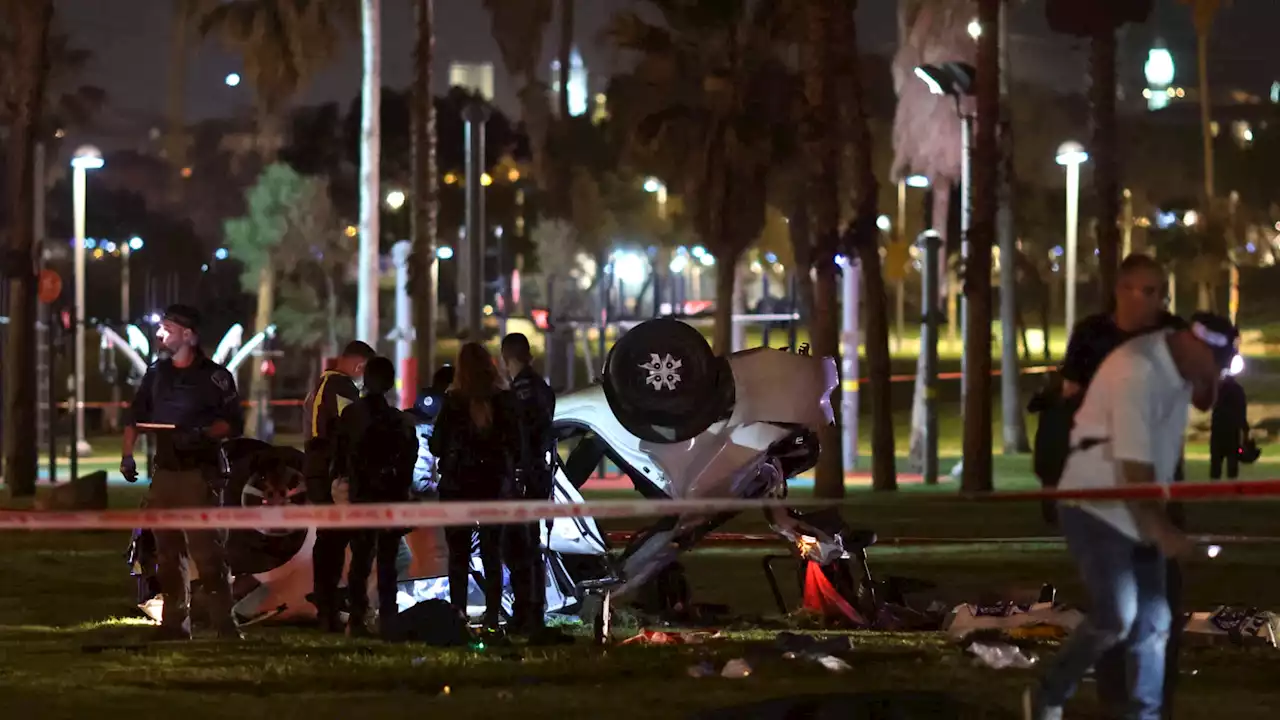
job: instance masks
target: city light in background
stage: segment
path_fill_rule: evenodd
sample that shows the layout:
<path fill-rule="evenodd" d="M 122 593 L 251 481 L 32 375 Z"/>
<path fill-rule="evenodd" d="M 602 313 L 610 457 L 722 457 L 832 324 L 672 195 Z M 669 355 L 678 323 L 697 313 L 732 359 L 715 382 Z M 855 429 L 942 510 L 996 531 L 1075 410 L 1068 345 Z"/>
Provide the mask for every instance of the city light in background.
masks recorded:
<path fill-rule="evenodd" d="M 230 87 L 237 87 L 241 82 L 241 76 L 237 73 L 232 72 L 232 73 L 227 74 L 224 80 L 225 84 Z"/>

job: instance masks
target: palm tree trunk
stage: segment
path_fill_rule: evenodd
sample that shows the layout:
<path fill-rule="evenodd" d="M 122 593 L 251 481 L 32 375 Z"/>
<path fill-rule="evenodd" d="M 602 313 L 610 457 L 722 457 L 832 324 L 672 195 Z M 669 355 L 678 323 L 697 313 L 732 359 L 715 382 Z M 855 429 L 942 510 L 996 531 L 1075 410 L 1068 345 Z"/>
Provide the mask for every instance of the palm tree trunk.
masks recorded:
<path fill-rule="evenodd" d="M 36 279 L 34 268 L 36 230 L 34 212 L 34 160 L 47 81 L 47 45 L 53 14 L 53 0 L 24 0 L 7 4 L 6 20 L 14 27 L 14 66 L 10 75 L 14 112 L 9 130 L 8 167 L 9 196 L 11 200 L 7 256 L 0 263 L 4 268 L 9 302 L 9 323 L 4 362 L 3 476 L 13 498 L 34 496 L 38 469 L 36 422 L 23 421 L 37 416 L 35 347 Z"/>
<path fill-rule="evenodd" d="M 280 112 L 266 107 L 261 102 L 258 117 L 258 149 L 261 154 L 261 161 L 264 168 L 276 162 L 280 144 L 279 140 L 283 125 Z M 260 268 L 256 304 L 254 334 L 263 332 L 271 322 L 274 309 L 276 278 L 276 267 L 268 255 L 264 268 Z M 266 381 L 261 372 L 261 362 L 250 362 L 248 390 L 244 396 L 256 402 L 259 398 L 261 385 Z M 246 414 L 244 435 L 248 437 L 255 437 L 258 433 L 258 413 L 254 411 Z"/>
<path fill-rule="evenodd" d="M 189 23 L 190 16 L 187 2 L 174 3 L 170 42 L 168 105 L 167 112 L 168 132 L 165 149 L 173 174 L 170 178 L 169 188 L 170 202 L 181 203 L 185 185 L 179 175 L 186 164 L 187 143 L 184 108 L 188 53 Z"/>
<path fill-rule="evenodd" d="M 807 42 L 804 75 L 804 89 L 808 116 L 805 135 L 810 167 L 808 191 L 815 240 L 813 262 L 816 269 L 812 315 L 810 319 L 811 339 L 814 354 L 819 357 L 833 357 L 840 368 L 838 320 L 840 316 L 839 289 L 835 259 L 838 246 L 839 198 L 839 161 L 842 149 L 835 73 L 838 59 L 834 29 L 836 3 L 831 0 L 809 0 L 807 4 Z M 836 423 L 819 430 L 820 456 L 815 472 L 815 496 L 827 498 L 838 498 L 844 495 L 844 466 L 842 454 L 840 413 L 841 391 L 838 386 L 831 394 L 830 405 L 836 412 Z"/>
<path fill-rule="evenodd" d="M 438 189 L 436 159 L 436 122 L 432 84 L 432 66 L 434 55 L 434 0 L 415 0 L 417 31 L 415 55 L 415 72 L 413 106 L 413 184 L 412 229 L 415 271 L 415 356 L 418 362 L 418 385 L 425 386 L 435 367 L 435 316 L 437 304 L 434 272 L 436 265 L 436 240 L 438 217 Z"/>
<path fill-rule="evenodd" d="M 967 492 L 989 491 L 992 487 L 991 330 L 992 309 L 991 296 L 992 250 L 998 201 L 997 192 L 999 163 L 996 130 L 999 117 L 998 56 L 998 33 L 992 31 L 997 28 L 1000 0 L 979 0 L 979 20 L 986 30 L 978 40 L 978 105 L 974 170 L 974 210 L 970 236 L 970 255 L 966 271 L 966 290 L 971 319 L 966 336 L 965 354 L 968 360 L 965 391 L 962 489 Z"/>
<path fill-rule="evenodd" d="M 732 326 L 733 302 L 736 284 L 737 269 L 740 259 L 740 253 L 736 251 L 731 254 L 723 251 L 716 258 L 716 286 L 713 341 L 713 350 L 718 355 L 728 355 L 732 350 Z M 721 248 L 730 248 L 733 244 L 721 244 Z"/>
<path fill-rule="evenodd" d="M 363 55 L 364 65 L 360 164 L 360 218 L 356 338 L 378 348 L 379 332 L 380 185 L 381 25 L 380 10 L 381 0 L 362 0 L 363 35 Z"/>
<path fill-rule="evenodd" d="M 1001 108 L 1000 163 L 1000 203 L 998 213 L 998 238 L 1001 262 L 1000 275 L 1000 313 L 1002 325 L 1002 369 L 1001 384 L 1003 452 L 1007 455 L 1029 452 L 1030 448 L 1019 390 L 1020 370 L 1017 346 L 1019 321 L 1017 306 L 1017 233 L 1015 207 L 1013 128 L 1009 95 L 1009 77 L 1010 73 L 1007 10 L 1007 2 L 1000 5 L 999 55 Z"/>
<path fill-rule="evenodd" d="M 1120 230 L 1119 223 L 1121 197 L 1119 185 L 1116 139 L 1116 37 L 1114 29 L 1109 27 L 1094 34 L 1091 50 L 1091 100 L 1093 116 L 1093 148 L 1095 163 L 1095 186 L 1097 193 L 1098 223 L 1097 228 L 1100 271 L 1099 297 L 1105 307 L 1114 295 L 1119 261 Z"/>
<path fill-rule="evenodd" d="M 559 62 L 559 83 L 558 108 L 560 120 L 564 122 L 570 117 L 569 98 L 570 67 L 575 29 L 576 0 L 560 0 L 560 31 L 558 56 Z"/>
<path fill-rule="evenodd" d="M 845 98 L 854 160 L 857 211 L 850 244 L 859 256 L 863 280 L 867 324 L 865 350 L 867 358 L 872 417 L 872 480 L 874 490 L 896 491 L 896 451 L 894 439 L 891 394 L 891 360 L 889 342 L 887 294 L 881 264 L 878 227 L 878 187 L 872 164 L 872 139 L 867 119 L 865 97 L 861 80 L 856 20 L 857 3 L 853 2 L 836 14 L 836 42 L 842 56 L 841 91 L 838 96 Z"/>
<path fill-rule="evenodd" d="M 812 273 L 813 261 L 813 245 L 810 227 L 810 211 L 807 195 L 802 194 L 789 220 L 788 230 L 795 263 L 794 271 L 796 279 L 797 304 L 802 323 L 806 323 L 811 319 L 814 299 L 814 281 Z"/>
<path fill-rule="evenodd" d="M 268 259 L 259 271 L 258 287 L 254 328 L 255 335 L 265 331 L 270 324 L 274 309 L 276 281 L 276 270 L 272 261 Z M 247 397 L 257 403 L 260 399 L 260 389 L 265 380 L 261 370 L 262 362 L 250 361 L 250 382 Z M 255 405 L 253 410 L 246 414 L 244 434 L 247 437 L 255 437 L 259 435 L 258 421 L 259 413 Z"/>

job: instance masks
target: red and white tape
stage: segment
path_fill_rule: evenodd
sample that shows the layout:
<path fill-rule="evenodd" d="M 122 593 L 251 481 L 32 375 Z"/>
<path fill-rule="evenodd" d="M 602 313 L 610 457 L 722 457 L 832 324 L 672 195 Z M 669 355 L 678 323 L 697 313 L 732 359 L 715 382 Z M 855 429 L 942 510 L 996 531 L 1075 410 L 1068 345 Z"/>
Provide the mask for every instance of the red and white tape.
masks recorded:
<path fill-rule="evenodd" d="M 166 529 L 223 528 L 232 529 L 259 529 L 442 527 L 475 524 L 507 524 L 531 522 L 544 519 L 591 517 L 598 519 L 647 517 L 686 514 L 715 514 L 773 507 L 830 506 L 831 502 L 801 501 L 710 499 L 657 501 L 648 500 L 604 501 L 570 504 L 547 501 L 445 502 L 303 506 L 285 506 L 87 511 L 0 511 L 0 530 L 29 529 L 33 530 Z"/>
<path fill-rule="evenodd" d="M 637 518 L 689 514 L 717 514 L 776 508 L 816 508 L 859 504 L 865 497 L 855 496 L 841 500 L 793 499 L 602 500 L 579 503 L 560 503 L 549 501 L 501 501 L 292 506 L 86 511 L 32 511 L 0 510 L 0 530 L 27 529 L 31 530 L 192 529 L 202 528 L 259 529 L 442 527 L 475 524 L 509 524 L 561 518 L 591 517 L 597 519 Z M 1154 499 L 1195 501 L 1274 498 L 1280 495 L 1280 480 L 1213 483 L 1190 483 L 1081 490 L 988 493 L 967 495 L 935 494 L 914 496 L 912 502 L 971 500 L 984 501 L 1082 500 L 1111 501 Z"/>

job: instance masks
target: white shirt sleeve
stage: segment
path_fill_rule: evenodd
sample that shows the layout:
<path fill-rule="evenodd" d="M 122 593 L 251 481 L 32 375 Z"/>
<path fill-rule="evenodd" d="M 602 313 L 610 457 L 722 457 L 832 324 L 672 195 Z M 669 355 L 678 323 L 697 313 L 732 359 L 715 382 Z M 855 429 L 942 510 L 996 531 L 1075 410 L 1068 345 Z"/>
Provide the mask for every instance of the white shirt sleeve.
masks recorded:
<path fill-rule="evenodd" d="M 1154 465 L 1155 461 L 1156 403 L 1157 399 L 1154 395 L 1157 383 L 1156 370 L 1150 362 L 1135 353 L 1126 359 L 1125 368 L 1109 378 L 1107 391 L 1112 393 L 1110 417 L 1110 437 L 1112 454 L 1115 460 L 1135 462 Z"/>

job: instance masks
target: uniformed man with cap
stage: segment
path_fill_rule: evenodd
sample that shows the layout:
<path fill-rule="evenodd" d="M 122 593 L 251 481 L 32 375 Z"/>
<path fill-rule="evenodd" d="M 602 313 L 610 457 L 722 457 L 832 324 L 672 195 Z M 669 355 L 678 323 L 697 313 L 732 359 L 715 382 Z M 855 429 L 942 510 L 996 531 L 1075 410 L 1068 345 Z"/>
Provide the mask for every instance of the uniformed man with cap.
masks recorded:
<path fill-rule="evenodd" d="M 501 349 L 503 363 L 511 380 L 510 387 L 516 401 L 520 423 L 520 446 L 517 458 L 515 483 L 508 495 L 514 499 L 548 500 L 552 497 L 554 468 L 552 461 L 555 445 L 552 423 L 555 409 L 555 395 L 544 379 L 533 370 L 530 343 L 524 334 L 513 333 L 502 338 Z M 520 633 L 527 633 L 533 641 L 558 639 L 544 627 L 545 585 L 545 565 L 542 557 L 541 523 L 509 525 L 504 532 L 504 555 L 510 571 L 513 594 L 513 616 L 511 625 Z"/>
<path fill-rule="evenodd" d="M 133 452 L 137 435 L 149 425 L 164 425 L 165 429 L 156 429 L 152 478 L 147 503 L 153 509 L 219 506 L 228 468 L 220 444 L 226 439 L 242 434 L 243 416 L 235 381 L 230 372 L 207 357 L 199 345 L 199 312 L 190 306 L 174 304 L 165 311 L 158 334 L 162 357 L 147 370 L 135 395 L 124 434 L 120 471 L 132 483 L 139 476 Z M 232 615 L 230 576 L 225 553 L 226 529 L 155 530 L 159 580 L 164 600 L 160 639 L 190 639 L 191 631 L 189 612 L 190 587 L 186 561 L 188 557 L 194 562 L 207 598 L 210 619 L 219 638 L 238 638 L 240 634 Z"/>

